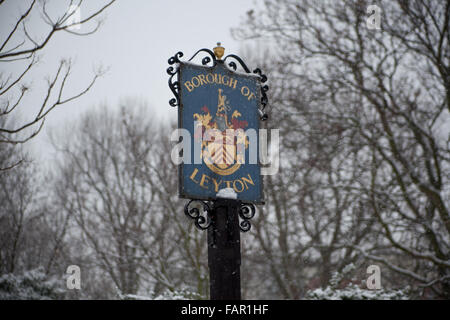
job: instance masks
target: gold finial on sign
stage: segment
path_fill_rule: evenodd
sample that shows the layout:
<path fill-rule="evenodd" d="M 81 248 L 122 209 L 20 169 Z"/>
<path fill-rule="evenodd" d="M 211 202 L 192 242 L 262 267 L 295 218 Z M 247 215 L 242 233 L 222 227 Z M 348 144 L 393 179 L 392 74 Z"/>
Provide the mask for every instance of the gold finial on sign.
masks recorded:
<path fill-rule="evenodd" d="M 224 54 L 225 48 L 221 46 L 221 44 L 222 43 L 218 42 L 216 47 L 212 50 L 214 50 L 215 57 L 216 56 L 219 61 Z"/>

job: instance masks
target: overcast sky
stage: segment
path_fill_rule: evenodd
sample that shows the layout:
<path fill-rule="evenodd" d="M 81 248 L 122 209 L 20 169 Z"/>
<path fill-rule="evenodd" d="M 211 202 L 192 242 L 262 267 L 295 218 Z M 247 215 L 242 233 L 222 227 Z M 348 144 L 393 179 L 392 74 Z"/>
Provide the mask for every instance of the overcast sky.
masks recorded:
<path fill-rule="evenodd" d="M 213 48 L 219 40 L 226 49 L 225 54 L 238 53 L 243 44 L 231 38 L 230 28 L 239 26 L 246 14 L 254 5 L 254 0 L 240 0 L 226 1 L 204 0 L 174 1 L 160 0 L 118 0 L 103 15 L 105 19 L 101 29 L 94 34 L 86 37 L 75 36 L 67 33 L 57 34 L 40 54 L 41 59 L 37 68 L 25 79 L 31 86 L 32 90 L 22 106 L 21 117 L 30 118 L 43 100 L 46 88 L 45 77 L 55 74 L 60 58 L 72 58 L 74 65 L 66 95 L 77 92 L 88 84 L 94 68 L 100 64 L 110 69 L 85 96 L 50 113 L 46 120 L 45 130 L 28 145 L 35 156 L 43 157 L 49 150 L 47 136 L 49 130 L 61 127 L 87 110 L 105 103 L 112 108 L 116 108 L 122 98 L 134 98 L 149 103 L 150 108 L 157 114 L 165 119 L 176 118 L 176 109 L 169 106 L 168 101 L 172 96 L 167 84 L 168 78 L 166 71 L 168 65 L 167 60 L 178 51 L 182 51 L 185 55 L 182 59 L 188 59 L 200 48 Z M 29 1 L 7 0 L 0 10 L 0 36 L 2 40 L 26 8 Z M 29 32 L 38 39 L 43 36 L 46 27 L 38 15 L 29 21 Z M 81 19 L 90 12 L 106 1 L 94 0 L 85 4 L 81 11 Z M 51 11 L 56 16 L 64 11 L 64 1 L 50 0 L 49 4 Z M 16 72 L 20 70 L 20 64 L 2 64 L 2 72 Z M 81 27 L 80 32 L 87 31 L 89 27 Z M 42 8 L 38 6 L 34 9 L 38 11 Z"/>

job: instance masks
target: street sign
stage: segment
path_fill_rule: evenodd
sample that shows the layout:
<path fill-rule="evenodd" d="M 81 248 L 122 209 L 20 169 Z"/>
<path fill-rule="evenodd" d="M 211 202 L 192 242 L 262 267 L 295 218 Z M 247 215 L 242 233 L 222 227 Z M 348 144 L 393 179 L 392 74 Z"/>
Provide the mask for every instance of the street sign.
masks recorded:
<path fill-rule="evenodd" d="M 221 60 L 225 49 L 218 43 L 213 52 L 205 48 L 196 52 L 189 62 L 201 52 L 210 55 L 202 58 L 202 66 L 178 60 L 184 53 L 178 52 L 168 60 L 169 87 L 174 95 L 169 101 L 170 106 L 178 107 L 178 132 L 183 140 L 176 146 L 182 146 L 182 154 L 174 157 L 179 165 L 179 196 L 191 200 L 184 205 L 184 213 L 195 221 L 195 226 L 202 230 L 208 230 L 208 265 L 210 272 L 210 300 L 241 300 L 240 269 L 241 260 L 239 231 L 248 232 L 251 227 L 249 220 L 255 216 L 255 204 L 263 204 L 262 182 L 259 159 L 259 133 L 260 121 L 267 120 L 268 116 L 263 110 L 268 102 L 266 94 L 269 86 L 260 84 L 268 80 L 258 67 L 252 74 L 241 58 L 232 54 Z M 246 73 L 237 73 L 237 61 Z M 181 164 L 178 156 L 182 158 Z"/>
<path fill-rule="evenodd" d="M 182 152 L 191 151 L 179 168 L 179 193 L 180 197 L 192 199 L 215 200 L 219 191 L 226 188 L 234 190 L 238 200 L 253 203 L 263 203 L 262 183 L 260 174 L 259 155 L 259 135 L 260 117 L 259 110 L 261 99 L 261 84 L 260 77 L 256 74 L 247 74 L 235 72 L 229 69 L 222 60 L 217 60 L 213 66 L 205 66 L 184 62 L 179 62 L 179 127 L 190 132 L 190 148 Z"/>

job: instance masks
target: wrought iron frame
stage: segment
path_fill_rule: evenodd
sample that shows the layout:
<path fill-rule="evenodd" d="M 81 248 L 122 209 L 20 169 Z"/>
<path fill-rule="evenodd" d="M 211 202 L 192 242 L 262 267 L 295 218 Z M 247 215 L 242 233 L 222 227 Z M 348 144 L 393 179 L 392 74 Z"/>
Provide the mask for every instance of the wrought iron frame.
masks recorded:
<path fill-rule="evenodd" d="M 193 220 L 196 227 L 201 230 L 206 230 L 212 226 L 213 222 L 213 206 L 210 201 L 207 201 L 195 199 L 191 199 L 185 204 L 184 208 L 184 212 L 186 216 Z M 254 217 L 256 213 L 256 209 L 254 205 L 250 203 L 245 203 L 238 200 L 238 205 L 239 227 L 241 232 L 247 232 L 251 229 L 251 225 L 250 220 Z M 201 207 L 201 212 L 199 207 Z"/>
<path fill-rule="evenodd" d="M 170 65 L 166 70 L 169 76 L 168 84 L 174 96 L 169 102 L 170 106 L 174 107 L 179 106 L 180 102 L 179 89 L 180 89 L 179 76 L 179 67 L 177 64 L 181 62 L 179 59 L 185 55 L 180 51 L 168 59 L 168 64 Z M 206 66 L 211 62 L 213 63 L 209 67 L 214 67 L 218 63 L 222 63 L 231 68 L 230 71 L 237 71 L 237 65 L 235 61 L 231 61 L 227 64 L 227 59 L 235 59 L 246 73 L 252 73 L 245 63 L 239 56 L 232 54 L 227 55 L 223 60 L 218 60 L 215 56 L 214 52 L 208 49 L 204 48 L 197 51 L 188 61 L 189 62 L 193 60 L 199 53 L 204 53 L 209 54 L 202 58 L 202 65 Z M 253 73 L 258 75 L 262 84 L 260 88 L 261 92 L 261 109 L 259 109 L 260 118 L 263 122 L 268 119 L 268 115 L 264 111 L 268 103 L 268 100 L 266 92 L 270 89 L 268 85 L 264 84 L 267 80 L 267 76 L 262 73 L 261 69 L 257 68 L 252 71 Z"/>
<path fill-rule="evenodd" d="M 195 226 L 201 230 L 207 230 L 213 223 L 213 204 L 209 201 L 197 199 L 191 199 L 184 205 L 184 212 L 186 216 L 194 220 Z M 197 51 L 188 61 L 192 61 L 198 54 L 203 53 L 208 54 L 200 60 L 204 66 L 214 67 L 219 63 L 223 63 L 229 70 L 233 72 L 237 71 L 237 67 L 236 60 L 246 73 L 252 73 L 242 59 L 238 55 L 230 54 L 221 60 L 217 59 L 213 51 L 204 48 Z M 175 107 L 180 105 L 180 97 L 179 93 L 180 87 L 179 76 L 180 66 L 179 68 L 180 58 L 185 55 L 180 51 L 168 59 L 169 66 L 166 70 L 169 76 L 168 84 L 174 96 L 169 102 L 170 106 Z M 248 232 L 251 228 L 250 220 L 255 216 L 256 209 L 253 203 L 245 203 L 237 200 L 238 204 L 239 227 L 241 232 Z M 268 85 L 264 84 L 267 80 L 267 77 L 258 67 L 252 71 L 259 76 L 261 84 L 261 102 L 260 100 L 261 107 L 259 111 L 261 121 L 267 120 L 268 116 L 264 111 L 268 103 L 268 99 L 266 93 L 269 89 Z M 226 63 L 230 58 L 236 61 L 230 61 Z"/>

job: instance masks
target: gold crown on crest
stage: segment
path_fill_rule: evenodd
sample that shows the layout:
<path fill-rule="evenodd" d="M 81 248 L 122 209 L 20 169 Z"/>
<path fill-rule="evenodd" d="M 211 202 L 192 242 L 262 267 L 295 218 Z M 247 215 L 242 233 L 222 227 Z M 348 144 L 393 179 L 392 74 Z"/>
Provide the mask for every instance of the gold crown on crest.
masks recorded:
<path fill-rule="evenodd" d="M 224 54 L 225 48 L 221 46 L 221 44 L 222 43 L 218 42 L 216 47 L 213 48 L 215 56 L 220 60 L 221 58 Z"/>

